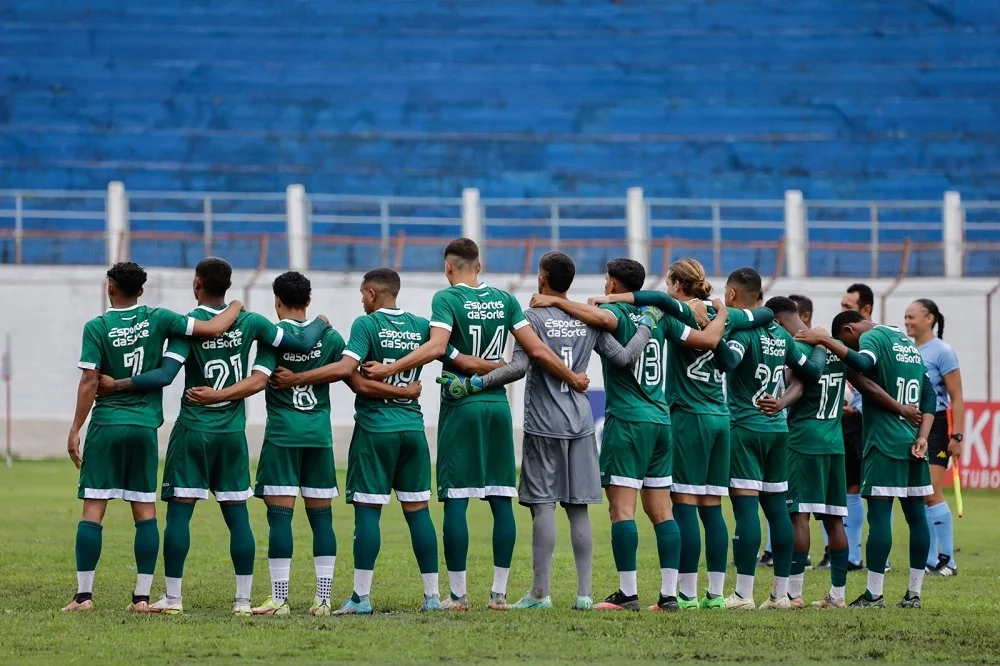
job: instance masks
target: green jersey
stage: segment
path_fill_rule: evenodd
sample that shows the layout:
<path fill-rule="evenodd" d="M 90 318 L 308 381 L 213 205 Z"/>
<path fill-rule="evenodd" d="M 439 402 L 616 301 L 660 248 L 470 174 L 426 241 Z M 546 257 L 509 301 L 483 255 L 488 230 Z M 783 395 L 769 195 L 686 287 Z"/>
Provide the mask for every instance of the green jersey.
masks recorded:
<path fill-rule="evenodd" d="M 275 390 L 269 384 L 265 390 L 267 417 L 264 438 L 274 445 L 285 447 L 318 448 L 332 446 L 331 407 L 328 384 L 293 387 L 289 390 Z M 309 371 L 340 360 L 344 351 L 345 343 L 341 335 L 333 329 L 328 329 L 309 353 L 300 353 L 279 350 L 269 345 L 258 344 L 257 351 L 253 367 L 271 374 L 276 367 L 281 366 L 295 373 Z M 278 328 L 283 329 L 286 334 L 293 334 L 311 322 L 286 319 L 278 323 Z"/>
<path fill-rule="evenodd" d="M 110 308 L 106 313 L 87 322 L 84 328 L 79 368 L 87 370 L 96 370 L 115 379 L 125 379 L 156 368 L 160 365 L 166 341 L 169 337 L 192 335 L 195 321 L 166 309 L 136 305 L 128 308 Z M 101 425 L 132 425 L 156 428 L 163 424 L 162 403 L 162 389 L 143 393 L 121 392 L 96 399 L 90 422 Z"/>
<path fill-rule="evenodd" d="M 787 409 L 787 422 L 789 433 L 788 444 L 790 449 L 802 454 L 843 454 L 844 448 L 841 421 L 843 411 L 842 407 L 846 384 L 845 374 L 846 367 L 840 358 L 828 351 L 826 355 L 826 363 L 823 373 L 816 382 L 803 383 L 803 391 L 800 399 Z M 796 340 L 796 344 L 802 354 L 811 355 L 813 348 Z"/>
<path fill-rule="evenodd" d="M 872 379 L 900 404 L 920 405 L 924 388 L 926 369 L 919 351 L 910 339 L 895 326 L 878 325 L 860 336 L 859 352 L 873 359 L 876 365 L 867 375 Z M 863 396 L 862 420 L 865 455 L 874 447 L 888 457 L 903 460 L 910 459 L 910 449 L 916 438 L 919 428 L 896 414 L 882 409 L 875 401 Z"/>
<path fill-rule="evenodd" d="M 429 340 L 429 320 L 399 309 L 382 308 L 373 313 L 357 318 L 352 325 L 349 342 L 344 354 L 363 364 L 369 361 L 390 364 L 406 355 Z M 379 399 L 366 397 L 358 394 L 355 401 L 355 423 L 368 432 L 390 433 L 425 430 L 419 401 L 407 399 Z M 404 387 L 419 379 L 422 368 L 414 368 L 385 379 L 386 383 Z"/>
<path fill-rule="evenodd" d="M 653 329 L 642 355 L 633 368 L 622 368 L 611 363 L 602 357 L 602 366 L 606 398 L 605 414 L 625 421 L 664 424 L 670 425 L 670 416 L 664 392 L 664 326 L 666 316 L 657 327 Z M 624 347 L 636 333 L 639 307 L 630 304 L 615 303 L 599 306 L 614 314 L 619 323 L 612 335 Z"/>
<path fill-rule="evenodd" d="M 197 405 L 187 400 L 186 391 L 190 388 L 208 386 L 220 391 L 247 377 L 250 348 L 255 341 L 262 345 L 278 346 L 286 332 L 258 313 L 242 312 L 228 331 L 218 338 L 205 340 L 171 339 L 165 354 L 183 363 L 185 368 L 185 394 L 182 398 L 178 421 L 190 430 L 218 433 L 241 432 L 245 430 L 245 407 L 243 401 L 225 402 L 207 406 Z M 190 313 L 192 317 L 205 321 L 210 320 L 225 309 L 201 305 Z"/>
<path fill-rule="evenodd" d="M 516 299 L 507 292 L 484 284 L 474 287 L 461 283 L 435 293 L 433 298 L 430 326 L 446 329 L 450 332 L 450 344 L 460 353 L 492 361 L 501 360 L 506 346 L 508 334 L 529 325 Z M 507 402 L 505 387 L 498 386 L 464 398 L 463 403 L 478 401 Z"/>
<path fill-rule="evenodd" d="M 728 372 L 727 401 L 731 417 L 731 427 L 741 427 L 759 432 L 788 432 L 784 415 L 767 416 L 757 406 L 757 401 L 766 395 L 779 396 L 784 386 L 784 371 L 786 366 L 791 367 L 803 366 L 810 360 L 799 348 L 792 337 L 784 328 L 773 322 L 766 326 L 732 333 L 727 341 L 728 346 L 740 359 L 739 364 Z"/>

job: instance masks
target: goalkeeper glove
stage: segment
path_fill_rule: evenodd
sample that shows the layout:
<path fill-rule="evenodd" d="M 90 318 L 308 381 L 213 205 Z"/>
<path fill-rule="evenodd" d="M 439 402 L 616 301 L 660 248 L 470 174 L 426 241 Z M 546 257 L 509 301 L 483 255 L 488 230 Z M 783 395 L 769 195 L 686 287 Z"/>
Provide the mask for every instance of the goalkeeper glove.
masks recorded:
<path fill-rule="evenodd" d="M 662 319 L 664 315 L 663 311 L 658 308 L 649 306 L 644 306 L 639 309 L 640 318 L 638 321 L 638 325 L 643 325 L 653 329 Z"/>
<path fill-rule="evenodd" d="M 443 371 L 441 377 L 437 378 L 437 383 L 442 385 L 442 395 L 453 400 L 458 400 L 480 392 L 484 389 L 482 377 L 475 375 L 467 377 L 446 371 Z"/>

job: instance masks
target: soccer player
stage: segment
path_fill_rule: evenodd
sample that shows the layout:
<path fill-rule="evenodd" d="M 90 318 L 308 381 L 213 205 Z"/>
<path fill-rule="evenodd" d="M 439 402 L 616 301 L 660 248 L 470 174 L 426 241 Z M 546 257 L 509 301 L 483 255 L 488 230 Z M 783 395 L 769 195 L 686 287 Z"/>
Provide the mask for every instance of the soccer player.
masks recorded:
<path fill-rule="evenodd" d="M 128 611 L 149 612 L 149 593 L 159 548 L 155 503 L 158 452 L 156 430 L 162 423 L 162 391 L 95 398 L 101 373 L 120 380 L 160 365 L 165 340 L 171 336 L 218 337 L 230 326 L 243 308 L 236 300 L 214 321 L 204 322 L 163 309 L 138 304 L 147 276 L 143 268 L 132 262 L 118 262 L 107 271 L 107 293 L 111 306 L 106 313 L 89 321 L 84 328 L 79 367 L 82 371 L 74 419 L 68 436 L 67 453 L 80 472 L 78 497 L 83 501 L 82 516 L 77 528 L 76 549 L 78 592 L 64 611 L 93 611 L 93 580 L 102 549 L 102 522 L 110 499 L 120 498 L 130 503 L 136 530 L 134 544 L 138 582 Z M 93 409 L 82 458 L 80 454 L 80 430 Z"/>
<path fill-rule="evenodd" d="M 866 592 L 851 603 L 852 608 L 883 607 L 883 577 L 892 539 L 890 519 L 893 497 L 899 497 L 910 532 L 910 579 L 906 594 L 897 606 L 918 609 L 930 542 L 923 497 L 933 494 L 926 457 L 927 439 L 934 420 L 936 398 L 919 351 L 899 329 L 889 326 L 877 326 L 855 311 L 844 311 L 833 320 L 833 338 L 819 330 L 801 331 L 795 336 L 809 344 L 821 344 L 843 360 L 848 368 L 867 375 L 885 390 L 895 392 L 897 403 L 919 405 L 923 416 L 919 427 L 866 399 L 864 407 L 864 454 L 862 474 L 862 494 L 868 502 L 869 535 L 867 544 L 868 582 Z"/>
<path fill-rule="evenodd" d="M 796 305 L 798 317 L 805 328 L 811 328 L 814 309 L 813 301 L 809 297 L 798 294 L 791 294 L 788 298 Z"/>
<path fill-rule="evenodd" d="M 952 576 L 958 574 L 953 549 L 954 538 L 951 512 L 943 494 L 945 475 L 950 461 L 957 461 L 962 452 L 964 416 L 965 411 L 960 367 L 957 356 L 951 346 L 943 340 L 944 318 L 935 302 L 929 299 L 918 299 L 907 307 L 904 320 L 907 333 L 914 341 L 925 363 L 936 396 L 937 406 L 934 423 L 928 439 L 928 457 L 934 493 L 926 498 L 927 515 L 933 537 L 926 572 L 931 575 Z M 949 423 L 949 407 L 952 417 Z"/>
<path fill-rule="evenodd" d="M 262 605 L 253 609 L 255 615 L 289 615 L 288 599 L 290 566 L 293 549 L 292 524 L 296 496 L 301 493 L 313 536 L 313 553 L 316 582 L 315 600 L 308 613 L 317 616 L 329 615 L 337 544 L 332 520 L 331 499 L 339 495 L 336 481 L 330 414 L 329 385 L 298 385 L 286 391 L 266 387 L 267 420 L 254 491 L 266 504 L 269 529 L 268 558 L 272 594 Z M 191 388 L 186 395 L 194 404 L 209 405 L 244 399 L 264 389 L 280 363 L 286 372 L 302 372 L 340 361 L 346 344 L 339 333 L 330 328 L 308 353 L 280 352 L 269 346 L 259 345 L 251 376 L 220 391 L 208 386 Z M 292 335 L 310 323 L 306 311 L 311 299 L 311 283 L 299 272 L 290 271 L 277 276 L 272 285 L 279 328 Z M 352 389 L 360 391 L 358 384 L 369 384 L 376 390 L 387 385 L 362 378 L 355 371 L 350 378 Z"/>
<path fill-rule="evenodd" d="M 729 414 L 723 393 L 723 371 L 735 366 L 737 357 L 722 340 L 726 328 L 738 329 L 767 324 L 773 319 L 770 311 L 762 308 L 749 312 L 726 308 L 718 301 L 711 313 L 715 327 L 713 341 L 703 340 L 693 349 L 687 345 L 699 328 L 694 308 L 712 293 L 700 262 L 685 257 L 671 265 L 667 277 L 668 292 L 642 291 L 621 294 L 615 293 L 593 300 L 600 303 L 621 302 L 658 307 L 671 316 L 663 319 L 668 327 L 665 337 L 668 349 L 666 384 L 666 399 L 671 420 L 672 476 L 671 498 L 681 541 L 678 575 L 680 590 L 676 603 L 680 609 L 726 608 L 723 592 L 728 550 L 728 533 L 721 509 L 721 496 L 728 496 L 729 474 Z M 701 545 L 698 523 L 699 516 L 705 526 L 709 587 L 704 600 L 698 601 L 697 579 Z M 714 348 L 703 349 L 716 341 Z"/>
<path fill-rule="evenodd" d="M 152 609 L 167 614 L 183 614 L 181 590 L 184 563 L 190 546 L 190 522 L 196 501 L 214 494 L 230 532 L 230 550 L 236 576 L 236 590 L 233 615 L 249 615 L 255 548 L 245 500 L 253 494 L 249 476 L 249 457 L 245 432 L 245 407 L 242 399 L 205 406 L 194 403 L 185 392 L 177 422 L 170 433 L 160 497 L 168 503 L 164 542 L 164 559 L 166 594 Z M 115 380 L 101 378 L 106 390 L 143 392 L 160 388 L 172 382 L 183 363 L 186 390 L 206 386 L 221 390 L 239 382 L 249 364 L 249 352 L 253 342 L 307 355 L 330 326 L 321 318 L 290 335 L 257 313 L 242 313 L 219 339 L 196 344 L 181 338 L 171 339 L 160 368 L 130 378 Z M 196 320 L 209 321 L 224 311 L 226 293 L 231 285 L 232 269 L 228 263 L 218 257 L 208 257 L 196 265 L 193 290 L 199 306 L 189 314 Z M 266 368 L 254 368 L 267 374 Z"/>
<path fill-rule="evenodd" d="M 381 382 L 365 380 L 397 395 L 379 393 L 373 390 L 359 391 L 355 403 L 355 425 L 349 452 L 346 495 L 355 512 L 353 594 L 334 615 L 371 614 L 370 588 L 381 543 L 380 519 L 383 506 L 389 504 L 391 491 L 395 491 L 407 522 L 424 589 L 422 610 L 440 609 L 438 581 L 438 555 L 436 533 L 428 508 L 431 491 L 430 457 L 419 402 L 420 366 L 394 375 Z M 430 336 L 429 321 L 399 308 L 397 301 L 400 285 L 399 275 L 390 268 L 380 268 L 365 273 L 360 289 L 364 314 L 353 322 L 348 345 L 341 360 L 320 368 L 296 373 L 276 372 L 273 382 L 280 387 L 305 387 L 344 380 L 354 383 L 362 378 L 358 370 L 363 363 L 380 362 L 392 366 L 395 359 L 427 341 Z"/>
<path fill-rule="evenodd" d="M 850 404 L 844 410 L 842 425 L 845 449 L 848 513 L 845 522 L 849 543 L 849 571 L 857 571 L 864 568 L 861 553 L 863 524 L 865 520 L 865 506 L 860 493 L 863 450 L 862 437 L 862 398 L 860 392 L 853 390 Z M 871 287 L 862 283 L 856 283 L 849 286 L 841 302 L 841 311 L 858 311 L 864 319 L 871 321 L 874 302 L 874 297 Z"/>
<path fill-rule="evenodd" d="M 488 499 L 493 516 L 494 577 L 488 607 L 497 610 L 507 609 L 506 590 L 516 534 L 511 498 L 516 496 L 513 427 L 505 391 L 500 386 L 459 401 L 442 401 L 438 429 L 437 468 L 438 498 L 445 503 L 443 529 L 445 557 L 451 588 L 450 597 L 441 603 L 445 609 L 468 610 L 466 567 L 469 539 L 466 513 L 469 498 Z M 368 362 L 362 368 L 373 379 L 383 379 L 412 370 L 444 355 L 450 342 L 459 353 L 492 361 L 501 360 L 508 334 L 512 334 L 530 358 L 576 391 L 585 391 L 590 380 L 574 372 L 533 332 L 514 297 L 506 292 L 479 282 L 480 265 L 478 245 L 470 239 L 462 238 L 451 241 L 444 250 L 445 274 L 451 286 L 433 296 L 429 340 L 391 364 Z"/>
<path fill-rule="evenodd" d="M 761 603 L 760 609 L 784 609 L 789 607 L 788 586 L 793 554 L 794 534 L 785 501 L 788 488 L 788 429 L 783 415 L 768 416 L 760 411 L 756 403 L 761 397 L 779 394 L 783 388 L 786 365 L 804 382 L 813 383 L 819 378 L 826 363 L 826 352 L 823 348 L 807 353 L 800 349 L 786 330 L 773 322 L 766 326 L 747 331 L 733 332 L 728 339 L 728 346 L 740 358 L 735 367 L 729 371 L 727 398 L 731 424 L 730 496 L 736 521 L 733 542 L 734 555 L 737 571 L 736 590 L 725 601 L 729 609 L 752 610 L 757 608 L 753 595 L 754 579 L 762 533 L 757 507 L 763 508 L 772 538 L 775 581 L 770 597 Z M 726 286 L 727 306 L 747 309 L 755 304 L 761 288 L 761 277 L 753 268 L 742 268 L 730 273 Z"/>
<path fill-rule="evenodd" d="M 530 362 L 526 353 L 516 345 L 511 363 L 482 377 L 475 376 L 463 381 L 447 372 L 441 381 L 451 396 L 458 397 L 515 381 L 527 373 L 523 449 L 519 496 L 520 503 L 531 508 L 533 524 L 532 543 L 533 577 L 532 589 L 510 609 L 551 609 L 550 584 L 551 562 L 556 540 L 555 504 L 561 502 L 568 516 L 578 579 L 576 610 L 593 609 L 591 582 L 593 543 L 587 505 L 601 502 L 601 476 L 593 417 L 588 399 Z M 538 291 L 525 315 L 537 335 L 575 371 L 584 373 L 592 350 L 632 376 L 632 367 L 642 355 L 661 313 L 652 308 L 635 322 L 635 331 L 625 348 L 606 330 L 609 312 L 590 307 L 603 323 L 596 328 L 562 310 L 590 306 L 568 303 L 566 295 L 576 273 L 571 258 L 560 252 L 548 252 L 539 261 Z M 655 389 L 663 400 L 659 383 Z"/>

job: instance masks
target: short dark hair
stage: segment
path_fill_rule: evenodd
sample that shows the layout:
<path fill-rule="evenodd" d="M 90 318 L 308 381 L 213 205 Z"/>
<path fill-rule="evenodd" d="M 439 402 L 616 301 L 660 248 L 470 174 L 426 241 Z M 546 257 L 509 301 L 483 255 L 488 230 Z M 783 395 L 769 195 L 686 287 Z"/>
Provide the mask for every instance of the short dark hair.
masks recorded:
<path fill-rule="evenodd" d="M 811 314 L 813 313 L 813 303 L 811 299 L 803 295 L 797 294 L 791 294 L 788 298 L 795 303 L 798 308 L 799 314 L 807 312 Z"/>
<path fill-rule="evenodd" d="M 395 270 L 386 267 L 371 270 L 366 273 L 363 278 L 362 285 L 370 284 L 374 286 L 376 291 L 387 294 L 393 297 L 397 296 L 401 287 L 401 282 L 399 274 Z"/>
<path fill-rule="evenodd" d="M 646 275 L 644 267 L 638 262 L 634 260 L 626 258 L 617 258 L 607 263 L 607 272 L 610 277 L 620 282 L 623 287 L 629 291 L 636 291 L 641 290 L 645 282 Z"/>
<path fill-rule="evenodd" d="M 575 264 L 569 256 L 561 252 L 553 251 L 544 254 L 539 261 L 539 271 L 546 275 L 549 286 L 554 290 L 561 293 L 568 291 L 575 277 Z"/>
<path fill-rule="evenodd" d="M 207 257 L 198 263 L 195 270 L 195 275 L 201 279 L 202 287 L 209 296 L 218 297 L 224 297 L 232 282 L 232 267 L 224 259 L 217 257 Z"/>
<path fill-rule="evenodd" d="M 776 315 L 787 313 L 789 314 L 793 313 L 798 314 L 798 309 L 796 303 L 789 297 L 778 296 L 770 298 L 764 305 Z"/>
<path fill-rule="evenodd" d="M 762 283 L 760 274 L 754 269 L 750 267 L 742 267 L 729 274 L 727 281 L 727 285 L 737 289 L 744 295 L 753 295 L 755 299 L 762 295 Z"/>
<path fill-rule="evenodd" d="M 479 260 L 479 249 L 477 244 L 472 240 L 468 238 L 457 238 L 448 243 L 444 251 L 445 260 L 450 256 L 458 259 L 460 263 L 464 263 L 470 265 Z"/>
<path fill-rule="evenodd" d="M 309 304 L 311 296 L 311 283 L 304 275 L 295 271 L 288 271 L 276 277 L 272 284 L 273 293 L 287 306 L 295 308 L 304 308 Z"/>
<path fill-rule="evenodd" d="M 836 315 L 832 323 L 832 337 L 839 339 L 844 327 L 849 324 L 855 324 L 866 320 L 858 311 L 850 310 L 840 312 Z"/>
<path fill-rule="evenodd" d="M 144 269 L 134 262 L 118 262 L 109 269 L 106 274 L 107 279 L 115 284 L 119 291 L 126 297 L 134 297 L 139 294 L 147 279 L 147 275 Z"/>
<path fill-rule="evenodd" d="M 873 308 L 874 302 L 874 295 L 872 289 L 867 285 L 863 283 L 854 283 L 847 288 L 847 293 L 854 293 L 858 294 L 858 305 L 859 309 L 866 305 Z"/>

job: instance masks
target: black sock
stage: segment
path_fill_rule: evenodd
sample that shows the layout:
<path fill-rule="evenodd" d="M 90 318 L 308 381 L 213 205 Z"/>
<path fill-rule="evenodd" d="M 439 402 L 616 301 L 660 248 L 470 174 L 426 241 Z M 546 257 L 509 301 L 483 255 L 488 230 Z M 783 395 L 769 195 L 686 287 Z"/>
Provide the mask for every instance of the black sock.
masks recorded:
<path fill-rule="evenodd" d="M 91 591 L 86 593 L 79 593 L 75 595 L 74 600 L 75 603 L 82 603 L 86 601 L 92 600 L 92 595 Z"/>

